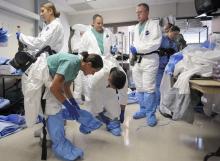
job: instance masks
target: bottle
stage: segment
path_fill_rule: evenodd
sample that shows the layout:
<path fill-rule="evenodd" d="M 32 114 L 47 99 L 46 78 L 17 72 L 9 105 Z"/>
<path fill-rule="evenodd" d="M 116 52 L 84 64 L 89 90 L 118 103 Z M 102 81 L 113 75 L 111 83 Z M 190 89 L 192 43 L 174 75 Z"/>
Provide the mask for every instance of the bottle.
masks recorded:
<path fill-rule="evenodd" d="M 18 40 L 18 51 L 24 51 L 24 50 L 26 47 L 22 42 Z M 19 32 L 20 34 L 21 30 L 19 24 L 17 27 L 17 32 Z"/>

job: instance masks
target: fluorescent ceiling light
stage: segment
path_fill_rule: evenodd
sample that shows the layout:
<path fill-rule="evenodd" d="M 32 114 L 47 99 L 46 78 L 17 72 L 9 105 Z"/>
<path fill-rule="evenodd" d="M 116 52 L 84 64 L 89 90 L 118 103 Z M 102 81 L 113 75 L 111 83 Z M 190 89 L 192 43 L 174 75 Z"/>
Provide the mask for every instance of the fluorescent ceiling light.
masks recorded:
<path fill-rule="evenodd" d="M 202 14 L 195 17 L 196 18 L 207 17 L 211 17 L 210 18 L 214 16 L 209 16 L 205 13 Z"/>
<path fill-rule="evenodd" d="M 195 17 L 195 18 L 206 17 L 208 15 L 205 13 L 202 14 Z"/>
<path fill-rule="evenodd" d="M 87 2 L 95 1 L 97 0 L 84 0 Z"/>

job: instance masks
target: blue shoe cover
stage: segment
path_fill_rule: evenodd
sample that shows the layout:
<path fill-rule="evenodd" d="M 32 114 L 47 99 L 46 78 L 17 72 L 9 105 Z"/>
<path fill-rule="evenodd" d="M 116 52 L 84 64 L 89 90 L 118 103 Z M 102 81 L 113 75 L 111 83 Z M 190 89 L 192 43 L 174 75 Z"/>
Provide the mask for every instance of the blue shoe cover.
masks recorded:
<path fill-rule="evenodd" d="M 74 150 L 74 152 L 73 152 L 75 155 L 73 159 L 73 161 L 77 159 L 83 159 L 84 152 L 83 151 L 83 150 L 77 147 L 75 147 Z"/>
<path fill-rule="evenodd" d="M 107 130 L 111 132 L 113 135 L 117 136 L 121 136 L 121 131 L 120 122 L 117 120 L 113 121 L 110 121 L 108 125 L 107 126 Z"/>
<path fill-rule="evenodd" d="M 88 128 L 81 124 L 79 128 L 80 132 L 84 134 L 87 134 L 91 133 L 91 132 L 90 128 Z"/>
<path fill-rule="evenodd" d="M 157 120 L 155 114 L 153 114 L 148 117 L 147 118 L 147 122 L 148 126 L 153 127 L 157 124 Z"/>
<path fill-rule="evenodd" d="M 119 128 L 121 127 L 110 130 L 111 133 L 115 136 L 121 136 L 121 128 Z"/>
<path fill-rule="evenodd" d="M 85 110 L 80 110 L 78 111 L 80 116 L 77 121 L 87 128 L 92 131 L 97 129 L 101 127 L 102 125 L 101 121 L 100 121 L 94 117 L 93 118 L 92 114 Z"/>
<path fill-rule="evenodd" d="M 133 115 L 133 119 L 139 119 L 147 117 L 146 116 L 146 112 L 147 111 L 141 110 L 137 112 Z"/>
<path fill-rule="evenodd" d="M 69 161 L 73 161 L 79 159 L 83 159 L 83 157 L 84 153 L 82 149 L 77 147 L 74 145 L 70 143 L 67 144 L 71 144 L 71 148 L 70 146 L 63 146 L 57 147 L 53 147 L 53 150 L 56 156 L 61 159 L 64 160 Z M 65 141 L 64 143 L 66 143 Z"/>

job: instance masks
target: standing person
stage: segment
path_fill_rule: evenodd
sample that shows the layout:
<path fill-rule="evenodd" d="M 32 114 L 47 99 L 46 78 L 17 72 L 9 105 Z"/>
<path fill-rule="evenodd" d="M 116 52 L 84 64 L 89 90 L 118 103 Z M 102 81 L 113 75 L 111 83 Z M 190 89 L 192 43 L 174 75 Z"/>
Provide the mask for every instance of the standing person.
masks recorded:
<path fill-rule="evenodd" d="M 149 6 L 145 3 L 140 3 L 137 7 L 136 11 L 139 23 L 135 26 L 134 33 L 134 43 L 130 48 L 132 55 L 137 55 L 137 61 L 134 67 L 132 72 L 137 92 L 137 95 L 140 107 L 140 110 L 133 115 L 133 119 L 138 119 L 142 118 L 147 117 L 147 124 L 150 126 L 154 126 L 158 123 L 155 115 L 156 109 L 156 97 L 155 93 L 156 81 L 156 76 L 159 64 L 159 57 L 156 51 L 160 46 L 162 35 L 160 28 L 158 23 L 148 18 L 149 12 Z"/>
<path fill-rule="evenodd" d="M 35 124 L 38 115 L 41 107 L 41 103 L 42 87 L 45 86 L 46 88 L 44 96 L 46 100 L 45 115 L 47 115 L 47 126 L 48 132 L 52 142 L 52 149 L 56 155 L 64 160 L 74 160 L 83 155 L 83 151 L 79 148 L 75 147 L 69 140 L 65 138 L 64 129 L 64 120 L 69 119 L 76 120 L 91 131 L 93 131 L 101 126 L 101 122 L 94 118 L 85 110 L 81 110 L 72 95 L 70 88 L 71 84 L 77 75 L 80 70 L 86 75 L 93 74 L 98 71 L 103 67 L 103 63 L 102 59 L 99 55 L 95 54 L 86 54 L 82 57 L 80 56 L 67 53 L 58 53 L 47 57 L 44 55 L 38 58 L 36 62 L 30 67 L 26 83 L 26 88 L 23 92 L 25 97 L 28 104 L 28 108 L 25 108 L 25 113 L 26 123 L 28 127 L 30 127 Z M 62 105 L 66 108 L 61 110 Z"/>
<path fill-rule="evenodd" d="M 117 61 L 112 57 L 111 53 L 116 52 L 117 48 L 115 46 L 115 39 L 111 31 L 103 27 L 103 16 L 96 14 L 93 17 L 93 21 L 92 28 L 86 31 L 82 37 L 80 51 L 87 51 L 89 54 L 94 52 L 100 54 L 106 62 L 105 68 L 98 72 L 93 76 L 86 78 L 87 83 L 85 83 L 86 98 L 86 102 L 87 106 L 92 112 L 97 117 L 100 113 L 109 121 L 101 120 L 106 123 L 107 129 L 111 133 L 116 136 L 121 136 L 121 130 L 120 121 L 123 122 L 125 110 L 125 106 L 127 105 L 127 85 L 123 85 L 122 87 L 118 88 L 106 88 L 110 71 L 112 67 L 117 67 Z M 117 76 L 119 73 L 119 78 L 125 76 L 126 81 L 126 75 L 121 71 L 117 70 Z M 118 94 L 116 93 L 116 89 L 118 89 Z M 119 66 L 117 69 L 121 69 Z M 121 116 L 122 119 L 118 118 Z M 104 98 L 103 94 L 106 96 Z"/>
<path fill-rule="evenodd" d="M 161 105 L 160 104 L 160 86 L 164 71 L 166 66 L 169 61 L 170 56 L 177 52 L 178 52 L 177 46 L 175 40 L 176 36 L 179 35 L 180 31 L 179 27 L 177 26 L 171 25 L 169 26 L 171 27 L 166 29 L 167 32 L 163 35 L 161 44 L 159 50 L 160 51 L 159 54 L 160 58 L 159 59 L 159 66 L 157 75 L 156 86 L 156 96 L 157 106 Z"/>
<path fill-rule="evenodd" d="M 80 24 L 76 24 L 72 26 L 71 25 L 71 29 L 73 33 L 71 38 L 70 36 L 70 40 L 69 40 L 71 45 L 70 47 L 71 53 L 76 54 L 74 55 L 78 55 L 81 41 L 81 39 L 83 35 L 89 27 L 86 25 Z"/>
<path fill-rule="evenodd" d="M 76 24 L 71 27 L 73 34 L 69 41 L 71 41 L 68 43 L 72 44 L 70 46 L 71 53 L 78 55 L 79 54 L 79 50 L 81 41 L 83 35 L 89 27 L 86 25 L 80 24 Z M 73 87 L 74 91 L 74 96 L 76 100 L 79 104 L 83 104 L 83 102 L 81 98 L 82 94 L 84 93 L 85 89 L 83 85 L 84 76 L 81 70 L 77 76 L 77 77 L 74 81 Z"/>
<path fill-rule="evenodd" d="M 106 124 L 106 126 L 107 130 L 115 136 L 120 136 L 121 134 L 121 127 L 120 123 L 124 122 L 125 109 L 127 104 L 127 94 L 128 88 L 127 81 L 127 77 L 125 73 L 122 68 L 114 57 L 110 55 L 107 56 L 103 58 L 104 66 L 101 70 L 93 75 L 90 80 L 91 86 L 91 91 L 90 100 L 87 105 L 87 106 L 94 115 L 95 116 L 99 119 Z M 80 129 L 81 131 L 85 131 L 85 129 L 81 125 Z"/>
<path fill-rule="evenodd" d="M 44 26 L 42 30 L 38 35 L 37 37 L 28 36 L 20 32 L 16 33 L 18 41 L 27 46 L 27 49 L 31 51 L 31 54 L 33 54 L 45 47 L 49 45 L 54 53 L 58 52 L 62 49 L 64 41 L 64 30 L 59 18 L 61 13 L 57 11 L 56 8 L 53 3 L 49 2 L 42 4 L 40 8 L 40 15 L 43 21 L 45 22 L 46 26 Z M 24 74 L 22 77 L 22 91 L 23 91 L 27 88 L 26 86 L 27 76 Z M 28 108 L 29 104 L 28 104 L 26 99 L 24 96 L 24 109 Z M 41 130 L 42 129 L 35 131 L 35 136 L 40 136 Z"/>
<path fill-rule="evenodd" d="M 111 55 L 111 51 L 115 51 L 117 50 L 116 47 L 112 47 L 116 42 L 114 37 L 111 31 L 110 30 L 103 27 L 103 17 L 100 15 L 96 14 L 93 16 L 93 20 L 92 25 L 83 35 L 81 39 L 80 47 L 79 48 L 79 53 L 81 53 L 85 51 L 89 53 L 96 53 L 104 57 L 104 56 Z M 78 88 L 74 90 L 74 95 L 79 99 L 81 98 L 81 94 L 84 94 L 86 102 L 87 101 L 91 100 L 90 99 L 89 97 L 91 89 L 90 88 L 90 77 L 85 77 L 81 74 L 77 76 L 79 77 L 82 76 L 81 80 L 82 86 L 81 90 Z"/>
<path fill-rule="evenodd" d="M 40 10 L 40 15 L 42 19 L 46 24 L 46 25 L 42 30 L 37 37 L 28 36 L 20 32 L 18 32 L 16 33 L 17 37 L 18 40 L 22 43 L 26 45 L 28 49 L 32 51 L 39 50 L 49 45 L 53 51 L 58 52 L 62 49 L 64 41 L 64 32 L 63 27 L 61 23 L 59 18 L 60 14 L 61 13 L 57 11 L 53 3 L 49 2 L 48 3 L 42 4 Z"/>
<path fill-rule="evenodd" d="M 105 56 L 116 50 L 115 46 L 116 42 L 115 38 L 112 33 L 109 29 L 103 27 L 103 18 L 101 15 L 97 14 L 96 13 L 93 17 L 93 20 L 92 27 L 86 31 L 82 37 L 81 44 L 79 49 L 79 53 L 86 51 L 89 53 L 96 53 L 100 55 Z M 114 47 L 112 50 L 110 49 L 113 47 Z"/>

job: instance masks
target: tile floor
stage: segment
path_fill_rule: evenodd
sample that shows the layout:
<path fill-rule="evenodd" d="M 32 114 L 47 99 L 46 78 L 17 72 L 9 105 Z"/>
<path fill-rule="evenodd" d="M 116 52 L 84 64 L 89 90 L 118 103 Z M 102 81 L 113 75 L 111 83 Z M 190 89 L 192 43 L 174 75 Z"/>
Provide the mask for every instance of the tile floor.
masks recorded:
<path fill-rule="evenodd" d="M 173 121 L 166 118 L 157 113 L 158 121 L 158 125 L 152 128 L 146 126 L 145 119 L 137 120 L 132 120 L 132 114 L 137 110 L 138 106 L 135 104 L 127 106 L 125 123 L 123 125 L 123 135 L 120 137 L 116 137 L 112 135 L 105 130 L 105 126 L 103 126 L 99 129 L 88 135 L 84 135 L 79 132 L 77 123 L 72 121 L 67 121 L 66 131 L 67 137 L 79 147 L 83 149 L 85 154 L 83 161 L 202 161 L 206 153 L 215 151 L 220 144 L 220 122 L 215 119 L 211 119 L 201 114 L 196 114 L 196 118 L 194 124 L 189 124 L 182 121 Z M 41 148 L 39 145 L 39 138 L 33 138 L 33 132 L 41 126 L 38 124 L 32 128 L 23 130 L 17 133 L 4 138 L 0 139 L 0 161 L 39 161 L 41 154 Z M 59 161 L 48 148 L 48 161 Z M 220 158 L 214 157 L 208 161 L 220 161 Z"/>

